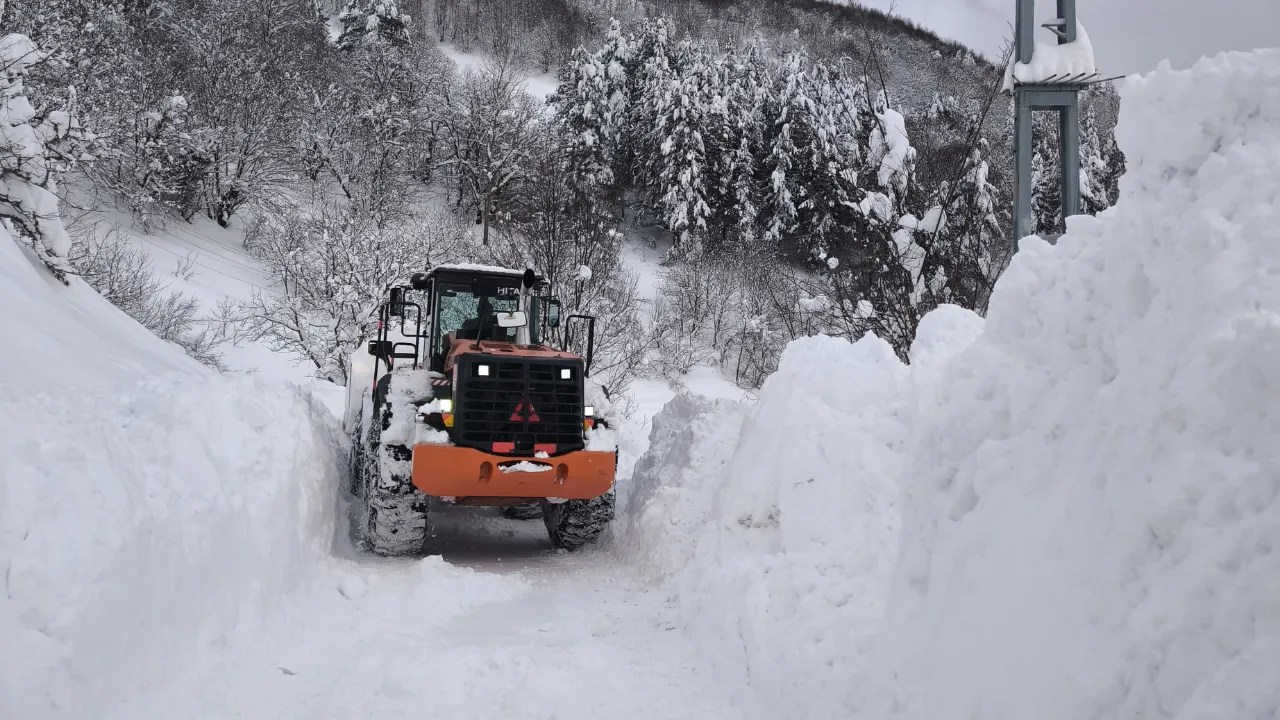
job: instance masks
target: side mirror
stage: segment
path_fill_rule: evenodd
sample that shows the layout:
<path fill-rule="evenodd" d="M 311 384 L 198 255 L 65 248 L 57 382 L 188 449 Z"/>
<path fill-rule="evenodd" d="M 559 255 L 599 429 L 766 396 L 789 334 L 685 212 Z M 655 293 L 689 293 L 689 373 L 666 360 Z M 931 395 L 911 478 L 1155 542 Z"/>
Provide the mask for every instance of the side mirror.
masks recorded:
<path fill-rule="evenodd" d="M 390 290 L 389 315 L 395 317 L 404 317 L 405 288 L 401 287 L 394 287 Z"/>
<path fill-rule="evenodd" d="M 527 326 L 527 318 L 526 313 L 519 311 L 514 312 L 502 312 L 496 313 L 497 323 L 501 328 L 519 328 Z"/>
<path fill-rule="evenodd" d="M 553 328 L 559 327 L 561 320 L 561 304 L 558 299 L 552 298 L 547 300 L 547 323 L 548 327 Z"/>
<path fill-rule="evenodd" d="M 370 341 L 367 348 L 369 355 L 381 358 L 389 358 L 393 352 L 393 343 L 389 341 Z"/>

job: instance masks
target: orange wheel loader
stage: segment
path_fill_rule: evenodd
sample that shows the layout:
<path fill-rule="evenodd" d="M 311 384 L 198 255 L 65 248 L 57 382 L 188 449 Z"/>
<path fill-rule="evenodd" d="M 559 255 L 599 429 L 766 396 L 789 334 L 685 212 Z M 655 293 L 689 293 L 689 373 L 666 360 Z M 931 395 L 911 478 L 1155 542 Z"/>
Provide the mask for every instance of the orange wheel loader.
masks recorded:
<path fill-rule="evenodd" d="M 378 337 L 353 358 L 345 422 L 351 437 L 352 534 L 358 546 L 382 556 L 420 553 L 430 529 L 430 509 L 441 504 L 519 508 L 539 505 L 551 541 L 558 548 L 575 549 L 595 540 L 613 516 L 617 446 L 609 424 L 610 404 L 604 389 L 588 377 L 594 348 L 595 318 L 576 314 L 562 321 L 560 301 L 549 295 L 545 281 L 534 272 L 475 265 L 444 265 L 413 276 L 410 286 L 393 288 L 379 312 Z M 543 344 L 543 336 L 563 337 L 562 348 L 586 345 L 585 356 Z M 581 325 L 587 331 L 574 342 L 571 330 Z"/>

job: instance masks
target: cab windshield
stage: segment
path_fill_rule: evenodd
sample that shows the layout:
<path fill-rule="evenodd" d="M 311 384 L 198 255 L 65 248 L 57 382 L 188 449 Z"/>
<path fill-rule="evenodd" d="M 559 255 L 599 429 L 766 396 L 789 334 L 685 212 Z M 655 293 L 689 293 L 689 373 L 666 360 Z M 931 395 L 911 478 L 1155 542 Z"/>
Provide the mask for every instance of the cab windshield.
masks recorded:
<path fill-rule="evenodd" d="M 513 312 L 519 309 L 519 287 L 496 287 L 491 294 L 477 294 L 471 286 L 459 284 L 446 284 L 440 290 L 436 344 L 432 354 L 442 352 L 445 335 L 455 332 L 458 339 L 479 339 L 514 342 L 516 337 L 516 328 L 500 328 L 497 323 L 496 312 Z M 483 338 L 479 337 L 483 324 Z"/>

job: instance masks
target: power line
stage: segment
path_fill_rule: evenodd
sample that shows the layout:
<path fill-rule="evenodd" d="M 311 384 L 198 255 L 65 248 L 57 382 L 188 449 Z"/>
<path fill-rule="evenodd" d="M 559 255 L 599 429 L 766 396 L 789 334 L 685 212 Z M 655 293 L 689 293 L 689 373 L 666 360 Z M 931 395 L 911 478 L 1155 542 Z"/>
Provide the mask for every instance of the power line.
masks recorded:
<path fill-rule="evenodd" d="M 264 292 L 275 292 L 274 290 L 260 286 L 256 284 L 214 268 L 202 264 L 193 260 L 192 265 L 247 285 Z M 155 248 L 168 253 L 182 260 L 188 259 L 169 248 L 166 248 L 150 240 L 143 236 L 133 236 L 143 242 Z"/>
<path fill-rule="evenodd" d="M 192 249 L 215 257 L 235 267 L 248 271 L 261 273 L 260 267 L 256 266 L 256 260 L 247 254 L 242 256 L 246 259 L 254 261 L 253 265 L 232 257 L 225 256 L 213 248 L 205 247 L 203 243 L 198 243 L 193 239 L 187 239 L 171 233 L 169 238 Z M 228 250 L 234 254 L 238 253 L 207 238 L 203 238 L 219 249 Z M 197 235 L 196 239 L 203 237 Z M 182 234 L 188 234 L 184 230 Z"/>

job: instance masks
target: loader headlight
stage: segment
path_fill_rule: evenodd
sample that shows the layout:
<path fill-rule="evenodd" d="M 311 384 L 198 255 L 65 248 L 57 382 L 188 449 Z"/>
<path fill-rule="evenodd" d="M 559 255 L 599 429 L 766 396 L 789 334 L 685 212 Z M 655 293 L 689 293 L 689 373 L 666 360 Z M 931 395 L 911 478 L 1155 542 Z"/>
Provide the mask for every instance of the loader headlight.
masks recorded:
<path fill-rule="evenodd" d="M 477 375 L 482 377 L 486 377 L 490 376 L 490 366 L 486 364 L 481 364 L 476 367 Z"/>
<path fill-rule="evenodd" d="M 453 412 L 453 405 L 451 399 L 446 398 L 438 400 L 438 405 L 441 413 L 444 414 Z"/>
<path fill-rule="evenodd" d="M 562 368 L 560 371 L 560 376 L 562 380 L 570 380 L 572 377 L 572 370 L 569 368 Z"/>
<path fill-rule="evenodd" d="M 587 417 L 595 417 L 595 410 L 594 406 L 588 405 L 584 407 L 584 415 Z"/>

